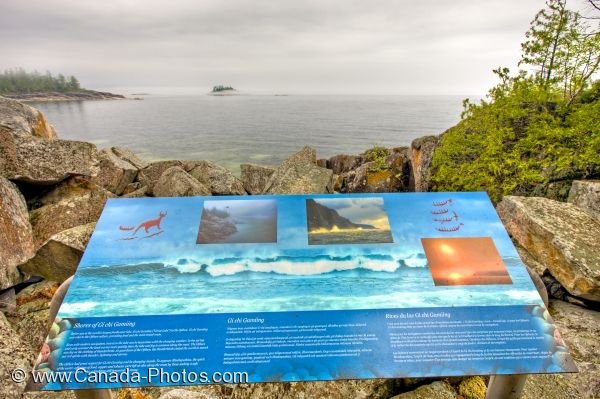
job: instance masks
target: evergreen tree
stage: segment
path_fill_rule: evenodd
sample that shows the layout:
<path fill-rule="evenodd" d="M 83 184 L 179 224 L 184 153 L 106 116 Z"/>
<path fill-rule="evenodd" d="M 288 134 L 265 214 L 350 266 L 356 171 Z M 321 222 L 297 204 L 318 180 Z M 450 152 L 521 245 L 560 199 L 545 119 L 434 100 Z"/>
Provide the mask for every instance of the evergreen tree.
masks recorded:
<path fill-rule="evenodd" d="M 582 19 L 581 15 L 566 8 L 566 0 L 548 0 L 545 8 L 538 12 L 532 22 L 529 30 L 526 34 L 526 40 L 522 45 L 522 57 L 519 65 L 527 65 L 533 68 L 534 76 L 538 83 L 547 89 L 552 87 L 561 91 L 564 98 L 571 102 L 586 88 L 600 65 L 600 32 L 594 30 Z"/>
<path fill-rule="evenodd" d="M 22 94 L 40 92 L 47 92 L 58 91 L 60 92 L 81 90 L 80 84 L 76 77 L 71 76 L 67 79 L 64 75 L 60 74 L 55 78 L 48 70 L 42 76 L 38 71 L 28 72 L 21 68 L 15 68 L 6 70 L 0 74 L 0 94 Z"/>
<path fill-rule="evenodd" d="M 567 9 L 565 0 L 548 0 L 546 7 L 535 16 L 522 46 L 522 58 L 520 64 L 531 67 L 512 76 L 508 68 L 499 68 L 493 71 L 500 77 L 500 83 L 489 91 L 488 98 L 475 105 L 465 100 L 461 121 L 442 135 L 440 146 L 435 150 L 433 158 L 432 184 L 434 189 L 443 191 L 484 190 L 496 201 L 508 194 L 529 195 L 549 195 L 558 199 L 566 199 L 571 180 L 579 178 L 600 178 L 600 82 L 596 80 L 600 59 L 600 33 L 586 23 L 594 20 Z"/>
<path fill-rule="evenodd" d="M 76 76 L 71 75 L 69 79 L 68 85 L 68 89 L 71 91 L 75 91 L 80 89 L 80 84 L 77 78 L 74 77 Z"/>

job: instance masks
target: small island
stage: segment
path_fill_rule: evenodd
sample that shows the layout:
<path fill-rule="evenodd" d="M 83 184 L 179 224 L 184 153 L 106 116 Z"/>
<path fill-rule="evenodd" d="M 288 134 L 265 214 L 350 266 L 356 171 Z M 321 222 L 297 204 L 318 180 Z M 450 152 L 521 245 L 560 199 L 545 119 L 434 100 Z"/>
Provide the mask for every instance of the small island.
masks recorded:
<path fill-rule="evenodd" d="M 213 87 L 213 88 L 209 95 L 218 96 L 239 95 L 238 91 L 232 87 L 231 86 L 217 85 Z"/>
<path fill-rule="evenodd" d="M 36 71 L 32 72 L 28 72 L 21 68 L 9 69 L 0 74 L 0 95 L 9 98 L 26 102 L 76 101 L 81 100 L 102 100 L 123 99 L 127 98 L 122 95 L 86 89 L 81 87 L 78 79 L 72 75 L 67 77 L 62 74 L 55 76 L 48 72 L 42 74 Z"/>

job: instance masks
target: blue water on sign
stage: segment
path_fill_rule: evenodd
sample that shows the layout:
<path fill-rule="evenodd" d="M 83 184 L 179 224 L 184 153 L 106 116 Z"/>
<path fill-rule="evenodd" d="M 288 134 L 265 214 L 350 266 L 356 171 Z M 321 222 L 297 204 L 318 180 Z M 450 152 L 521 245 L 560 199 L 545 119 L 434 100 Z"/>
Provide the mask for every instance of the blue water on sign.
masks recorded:
<path fill-rule="evenodd" d="M 400 260 L 385 260 L 367 257 L 363 260 L 373 262 L 386 271 L 374 271 L 367 265 L 338 265 L 348 270 L 336 270 L 310 275 L 293 275 L 285 272 L 286 266 L 280 264 L 279 269 L 268 267 L 276 261 L 262 261 L 262 269 L 271 271 L 251 271 L 248 262 L 241 265 L 234 260 L 220 263 L 213 268 L 197 264 L 187 259 L 174 263 L 146 263 L 135 265 L 89 267 L 78 271 L 78 284 L 69 290 L 69 300 L 61 309 L 61 316 L 66 317 L 81 315 L 92 316 L 162 314 L 180 314 L 238 312 L 284 311 L 429 307 L 444 306 L 451 301 L 455 306 L 484 305 L 515 305 L 537 301 L 537 292 L 530 290 L 530 279 L 526 273 L 518 273 L 523 267 L 518 259 L 503 259 L 513 279 L 513 285 L 509 287 L 479 286 L 464 286 L 434 287 L 430 272 L 425 263 L 418 267 L 408 267 Z M 334 268 L 336 261 L 328 261 Z M 111 283 L 106 285 L 107 277 Z"/>

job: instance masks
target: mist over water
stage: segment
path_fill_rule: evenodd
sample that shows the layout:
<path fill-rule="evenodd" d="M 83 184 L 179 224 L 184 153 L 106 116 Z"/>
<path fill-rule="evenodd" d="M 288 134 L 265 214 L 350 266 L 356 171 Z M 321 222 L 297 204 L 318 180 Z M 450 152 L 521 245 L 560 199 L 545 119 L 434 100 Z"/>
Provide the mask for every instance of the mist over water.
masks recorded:
<path fill-rule="evenodd" d="M 304 145 L 309 145 L 317 149 L 318 157 L 322 158 L 341 153 L 358 154 L 374 145 L 407 146 L 414 139 L 424 135 L 439 134 L 459 121 L 464 96 L 414 96 L 368 95 L 364 96 L 292 95 L 288 96 L 250 95 L 219 97 L 204 95 L 160 95 L 143 95 L 144 100 L 64 102 L 32 104 L 44 113 L 63 139 L 90 141 L 102 148 L 113 146 L 127 146 L 144 158 L 151 160 L 168 159 L 211 160 L 236 171 L 241 162 L 277 164 Z M 471 96 L 472 101 L 479 98 Z"/>

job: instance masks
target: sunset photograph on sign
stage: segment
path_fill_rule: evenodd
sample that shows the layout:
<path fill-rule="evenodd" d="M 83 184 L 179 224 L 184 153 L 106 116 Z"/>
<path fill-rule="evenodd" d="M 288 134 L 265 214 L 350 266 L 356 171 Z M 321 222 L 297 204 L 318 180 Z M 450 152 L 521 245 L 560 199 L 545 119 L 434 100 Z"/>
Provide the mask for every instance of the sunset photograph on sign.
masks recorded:
<path fill-rule="evenodd" d="M 466 237 L 462 238 L 422 238 L 421 241 L 423 245 L 432 277 L 436 286 L 461 285 L 480 285 L 503 284 L 512 284 L 512 281 L 501 258 L 499 253 L 490 237 Z"/>

